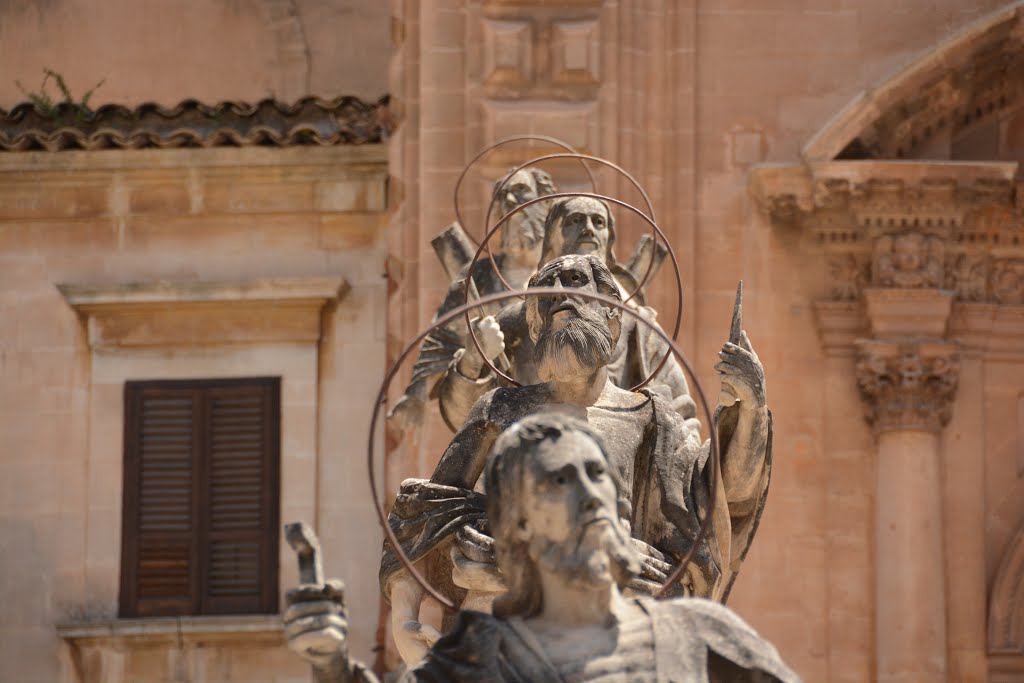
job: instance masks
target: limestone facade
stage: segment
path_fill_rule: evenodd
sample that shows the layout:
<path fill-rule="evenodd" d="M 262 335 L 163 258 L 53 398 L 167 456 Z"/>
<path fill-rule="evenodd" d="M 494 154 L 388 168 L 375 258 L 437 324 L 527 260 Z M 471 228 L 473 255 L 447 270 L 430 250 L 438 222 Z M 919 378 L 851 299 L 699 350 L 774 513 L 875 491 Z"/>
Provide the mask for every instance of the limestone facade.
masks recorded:
<path fill-rule="evenodd" d="M 621 164 L 643 183 L 682 262 L 685 292 L 682 344 L 696 368 L 708 368 L 726 335 L 737 278 L 745 279 L 745 326 L 764 364 L 775 420 L 775 465 L 766 516 L 729 602 L 809 681 L 1012 681 L 1024 673 L 1024 250 L 1018 194 L 1022 151 L 1021 6 L 1001 0 L 817 0 L 644 0 L 401 0 L 349 3 L 194 0 L 171 16 L 133 14 L 134 3 L 54 0 L 0 11 L 0 59 L 30 88 L 46 64 L 86 87 L 107 76 L 96 101 L 179 101 L 390 93 L 397 128 L 384 149 L 355 147 L 32 153 L 0 155 L 0 377 L 0 515 L 5 553 L 0 562 L 0 679 L 32 681 L 141 680 L 167 681 L 306 680 L 307 673 L 285 653 L 274 619 L 116 623 L 120 385 L 125 379 L 270 373 L 283 376 L 285 470 L 282 519 L 303 515 L 322 537 L 327 573 L 346 578 L 357 654 L 368 662 L 379 622 L 376 578 L 378 538 L 365 489 L 362 451 L 372 392 L 391 355 L 427 323 L 448 283 L 428 241 L 452 220 L 451 191 L 462 168 L 484 145 L 512 133 L 549 134 Z M 351 289 L 323 303 L 318 340 L 186 345 L 172 349 L 101 343 L 56 284 L 116 286 L 163 280 L 252 286 L 268 279 L 344 278 Z M 388 438 L 387 486 L 430 471 L 450 433 L 438 420 L 413 439 Z M 489 182 L 537 147 L 491 155 L 466 187 L 466 211 L 479 223 Z M 577 165 L 546 166 L 564 189 L 589 187 Z M 665 317 L 675 304 L 663 272 L 648 299 Z M 641 202 L 615 175 L 595 173 L 600 190 Z M 627 249 L 644 228 L 623 218 L 621 244 Z M 372 43 L 350 53 L 337 38 L 352 33 Z M 282 552 L 282 589 L 295 577 L 294 560 Z M 23 95 L 0 82 L 0 105 L 10 107 Z M 217 60 L 181 47 L 218 44 Z M 138 41 L 95 41 L 110 30 Z M 337 189 L 354 176 L 361 190 Z"/>
<path fill-rule="evenodd" d="M 361 553 L 380 544 L 356 443 L 365 438 L 370 404 L 347 404 L 345 386 L 372 386 L 383 371 L 384 252 L 386 157 L 382 146 L 270 149 L 260 148 L 9 154 L 0 158 L 0 229 L 3 293 L 3 475 L 4 563 L 1 679 L 29 681 L 305 681 L 308 672 L 284 650 L 279 618 L 268 615 L 117 620 L 121 541 L 124 387 L 128 380 L 273 376 L 281 378 L 281 449 L 280 516 L 319 524 L 333 571 L 358 577 Z M 351 609 L 364 624 L 376 622 L 379 601 L 373 591 L 352 591 Z M 281 543 L 279 567 L 281 590 L 297 581 L 296 557 Z M 371 628 L 353 635 L 358 649 L 369 650 Z M 345 526 L 325 522 L 345 518 Z"/>

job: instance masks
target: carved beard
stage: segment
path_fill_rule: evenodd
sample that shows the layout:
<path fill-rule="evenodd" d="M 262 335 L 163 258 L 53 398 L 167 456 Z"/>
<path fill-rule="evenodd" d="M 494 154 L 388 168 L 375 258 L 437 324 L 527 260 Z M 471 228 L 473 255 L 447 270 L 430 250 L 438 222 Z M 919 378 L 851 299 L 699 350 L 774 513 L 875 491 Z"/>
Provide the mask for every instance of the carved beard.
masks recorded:
<path fill-rule="evenodd" d="M 641 568 L 641 557 L 630 541 L 629 535 L 619 521 L 606 521 L 587 524 L 581 529 L 575 543 L 568 541 L 556 541 L 534 537 L 530 543 L 530 556 L 539 567 L 566 577 L 574 582 L 599 589 L 614 582 L 623 587 L 631 577 L 637 575 Z"/>
<path fill-rule="evenodd" d="M 609 362 L 613 349 L 613 339 L 604 308 L 592 306 L 581 306 L 571 302 L 575 314 L 566 321 L 563 327 L 554 330 L 550 321 L 545 326 L 536 343 L 538 355 L 538 376 L 541 381 L 564 380 L 591 374 Z"/>
<path fill-rule="evenodd" d="M 547 211 L 546 202 L 538 202 L 527 207 L 510 219 L 503 227 L 501 233 L 501 247 L 503 252 L 527 252 L 537 249 L 543 240 L 544 236 L 544 225 Z M 503 215 L 515 207 L 502 202 L 501 207 Z"/>

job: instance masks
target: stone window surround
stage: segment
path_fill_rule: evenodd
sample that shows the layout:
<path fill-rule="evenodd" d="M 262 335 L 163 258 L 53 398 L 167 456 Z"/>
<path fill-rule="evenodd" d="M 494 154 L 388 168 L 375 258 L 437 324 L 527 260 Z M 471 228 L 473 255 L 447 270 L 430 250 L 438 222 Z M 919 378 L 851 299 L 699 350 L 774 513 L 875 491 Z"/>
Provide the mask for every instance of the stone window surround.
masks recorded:
<path fill-rule="evenodd" d="M 312 277 L 233 282 L 169 282 L 104 285 L 59 284 L 58 289 L 81 317 L 90 354 L 88 517 L 85 566 L 88 594 L 95 597 L 89 608 L 112 617 L 117 611 L 121 534 L 123 445 L 123 386 L 128 379 L 192 379 L 216 377 L 281 376 L 281 519 L 315 519 L 318 416 L 318 359 L 323 309 L 344 297 L 349 285 L 340 277 Z M 76 646 L 89 642 L 155 644 L 206 640 L 219 637 L 244 638 L 248 642 L 282 642 L 278 615 L 238 615 L 132 619 L 90 618 L 57 626 L 58 636 Z M 279 561 L 280 587 L 297 583 L 296 563 L 287 544 L 281 543 Z"/>

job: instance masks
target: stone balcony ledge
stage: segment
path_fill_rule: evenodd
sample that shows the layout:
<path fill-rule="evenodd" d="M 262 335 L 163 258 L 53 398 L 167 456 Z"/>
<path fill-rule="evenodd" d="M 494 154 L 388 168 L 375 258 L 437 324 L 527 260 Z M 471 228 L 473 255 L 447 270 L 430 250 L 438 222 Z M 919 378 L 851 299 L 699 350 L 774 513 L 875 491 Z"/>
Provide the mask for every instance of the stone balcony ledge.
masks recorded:
<path fill-rule="evenodd" d="M 267 615 L 193 616 L 116 619 L 60 623 L 55 626 L 60 639 L 78 644 L 94 643 L 98 644 L 116 641 L 148 642 L 155 644 L 162 642 L 203 641 L 222 639 L 255 641 L 283 642 L 283 629 L 279 614 Z"/>

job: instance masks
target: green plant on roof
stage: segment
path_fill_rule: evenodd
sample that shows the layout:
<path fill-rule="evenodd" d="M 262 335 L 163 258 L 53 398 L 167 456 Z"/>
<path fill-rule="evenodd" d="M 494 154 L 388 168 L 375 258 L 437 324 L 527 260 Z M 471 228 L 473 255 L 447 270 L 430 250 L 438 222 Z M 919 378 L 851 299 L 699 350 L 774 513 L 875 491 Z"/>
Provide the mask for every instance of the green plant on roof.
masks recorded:
<path fill-rule="evenodd" d="M 44 77 L 38 90 L 29 92 L 20 81 L 15 81 L 16 85 L 40 113 L 56 120 L 60 117 L 59 110 L 60 105 L 69 105 L 78 118 L 83 118 L 93 111 L 89 108 L 89 102 L 94 92 L 105 83 L 105 78 L 99 81 L 79 98 L 75 98 L 62 74 L 48 68 L 43 68 Z M 49 93 L 48 84 L 51 80 L 55 83 L 60 95 L 60 99 L 56 99 Z"/>

